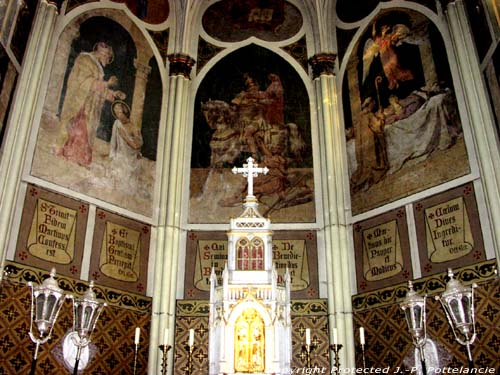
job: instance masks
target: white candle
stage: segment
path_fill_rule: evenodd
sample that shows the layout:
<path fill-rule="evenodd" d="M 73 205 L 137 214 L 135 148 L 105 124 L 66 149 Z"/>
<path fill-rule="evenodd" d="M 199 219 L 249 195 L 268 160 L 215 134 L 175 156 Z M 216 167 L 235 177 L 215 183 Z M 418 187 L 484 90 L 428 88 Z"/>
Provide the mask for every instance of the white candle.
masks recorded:
<path fill-rule="evenodd" d="M 163 345 L 167 345 L 168 343 L 168 339 L 169 333 L 168 328 L 165 328 L 164 331 L 163 341 Z"/>
<path fill-rule="evenodd" d="M 194 329 L 190 329 L 189 332 L 189 346 L 192 347 L 194 343 Z"/>
<path fill-rule="evenodd" d="M 360 342 L 361 345 L 365 345 L 365 340 L 364 329 L 365 328 L 361 327 L 359 328 Z"/>
<path fill-rule="evenodd" d="M 311 341 L 310 334 L 310 330 L 308 327 L 306 330 L 306 345 L 310 345 Z"/>
<path fill-rule="evenodd" d="M 137 346 L 139 344 L 140 338 L 140 328 L 138 327 L 136 327 L 135 332 L 135 337 L 134 342 Z"/>
<path fill-rule="evenodd" d="M 333 328 L 333 341 L 334 345 L 337 345 L 338 344 L 337 329 L 338 328 Z"/>

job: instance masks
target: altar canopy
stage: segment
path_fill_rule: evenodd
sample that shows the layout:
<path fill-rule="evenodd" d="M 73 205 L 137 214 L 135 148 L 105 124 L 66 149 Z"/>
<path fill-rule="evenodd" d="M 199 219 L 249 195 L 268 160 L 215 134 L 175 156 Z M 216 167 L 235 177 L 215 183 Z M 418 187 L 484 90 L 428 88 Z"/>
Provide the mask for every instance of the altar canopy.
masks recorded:
<path fill-rule="evenodd" d="M 262 217 L 258 210 L 258 202 L 253 193 L 253 179 L 268 172 L 267 168 L 259 168 L 250 157 L 242 168 L 233 168 L 233 173 L 247 177 L 247 195 L 245 199 L 243 213 L 236 219 L 231 219 L 230 228 L 228 232 L 228 262 L 222 272 L 220 286 L 214 269 L 212 269 L 210 288 L 209 337 L 209 375 L 250 373 L 269 374 L 284 374 L 290 372 L 291 350 L 290 283 L 290 273 L 286 271 L 282 283 L 278 283 L 278 275 L 272 261 L 272 234 L 270 220 Z"/>

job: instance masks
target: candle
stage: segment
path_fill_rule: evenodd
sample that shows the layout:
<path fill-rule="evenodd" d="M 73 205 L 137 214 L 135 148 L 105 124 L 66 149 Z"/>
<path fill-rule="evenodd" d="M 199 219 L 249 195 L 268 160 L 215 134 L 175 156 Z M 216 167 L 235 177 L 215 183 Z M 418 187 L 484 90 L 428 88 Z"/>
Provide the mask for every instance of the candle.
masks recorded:
<path fill-rule="evenodd" d="M 361 327 L 359 328 L 360 342 L 361 345 L 365 345 L 365 340 L 364 329 L 365 328 Z"/>
<path fill-rule="evenodd" d="M 338 344 L 337 329 L 338 328 L 333 328 L 333 341 L 334 345 L 337 345 Z"/>
<path fill-rule="evenodd" d="M 310 345 L 311 341 L 309 340 L 311 340 L 310 335 L 310 330 L 308 327 L 306 330 L 306 345 Z"/>
<path fill-rule="evenodd" d="M 190 329 L 189 332 L 189 346 L 192 347 L 194 343 L 194 329 Z"/>
<path fill-rule="evenodd" d="M 168 339 L 169 333 L 168 328 L 165 328 L 164 331 L 163 341 L 163 345 L 167 345 L 168 343 Z"/>
<path fill-rule="evenodd" d="M 138 327 L 136 327 L 135 332 L 135 337 L 134 342 L 137 346 L 139 344 L 140 338 L 140 328 Z"/>

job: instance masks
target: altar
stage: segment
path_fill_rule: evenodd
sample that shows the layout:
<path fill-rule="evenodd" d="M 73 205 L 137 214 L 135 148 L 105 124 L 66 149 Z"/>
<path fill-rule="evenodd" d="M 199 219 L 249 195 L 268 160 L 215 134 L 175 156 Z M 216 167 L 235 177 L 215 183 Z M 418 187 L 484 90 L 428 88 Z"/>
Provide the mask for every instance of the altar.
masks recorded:
<path fill-rule="evenodd" d="M 220 286 L 213 268 L 210 279 L 209 346 L 209 375 L 230 374 L 288 374 L 290 370 L 291 350 L 290 273 L 286 271 L 282 282 L 278 282 L 278 275 L 272 261 L 272 233 L 270 220 L 261 216 L 258 210 L 258 200 L 253 194 L 253 178 L 268 172 L 267 168 L 259 168 L 250 157 L 242 168 L 233 168 L 233 173 L 247 177 L 247 195 L 244 201 L 242 214 L 237 219 L 231 219 L 230 228 L 227 233 L 228 241 L 228 261 L 223 271 Z"/>

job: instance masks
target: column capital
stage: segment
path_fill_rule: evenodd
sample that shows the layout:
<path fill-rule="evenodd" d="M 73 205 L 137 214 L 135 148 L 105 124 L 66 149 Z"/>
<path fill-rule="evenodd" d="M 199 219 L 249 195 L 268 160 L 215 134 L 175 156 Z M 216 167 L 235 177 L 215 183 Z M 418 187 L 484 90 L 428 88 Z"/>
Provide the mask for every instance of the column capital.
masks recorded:
<path fill-rule="evenodd" d="M 167 56 L 170 63 L 170 76 L 178 75 L 182 75 L 187 78 L 190 79 L 191 70 L 194 65 L 196 61 L 188 55 L 180 54 L 171 54 Z"/>
<path fill-rule="evenodd" d="M 455 0 L 440 0 L 441 6 L 444 8 L 451 3 L 455 3 L 457 1 Z"/>
<path fill-rule="evenodd" d="M 64 1 L 65 0 L 46 0 L 47 4 L 52 5 L 56 7 L 58 13 L 60 12 L 62 5 Z"/>
<path fill-rule="evenodd" d="M 150 73 L 152 69 L 148 64 L 144 64 L 144 63 L 140 61 L 136 58 L 135 60 L 134 58 L 134 66 L 137 70 L 137 74 L 139 74 L 144 77 L 147 77 Z"/>
<path fill-rule="evenodd" d="M 335 67 L 335 62 L 338 55 L 331 53 L 319 53 L 309 58 L 308 61 L 312 68 L 313 74 L 313 79 L 318 78 L 321 74 L 330 75 L 335 75 L 334 71 Z"/>

